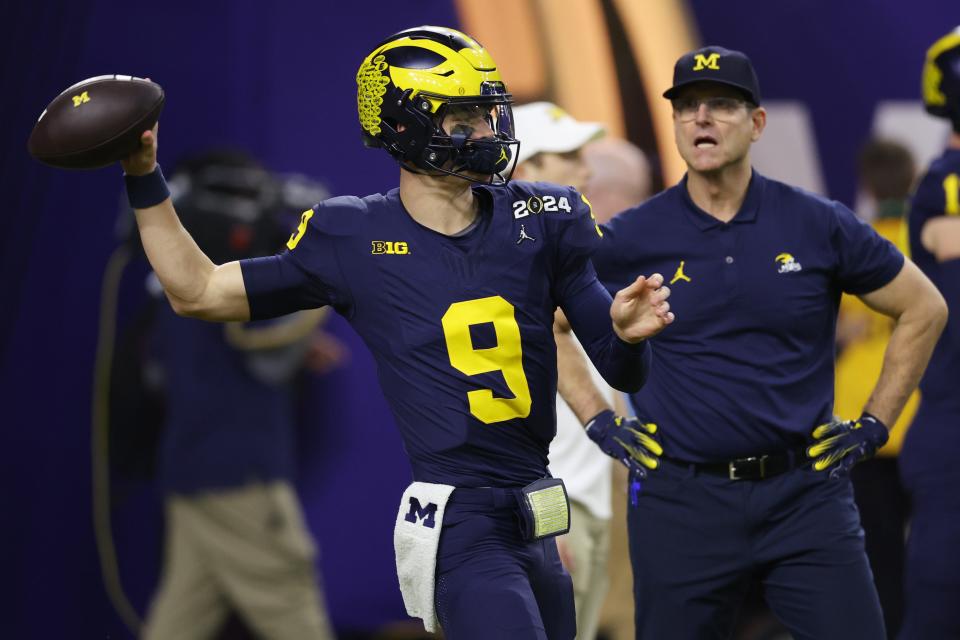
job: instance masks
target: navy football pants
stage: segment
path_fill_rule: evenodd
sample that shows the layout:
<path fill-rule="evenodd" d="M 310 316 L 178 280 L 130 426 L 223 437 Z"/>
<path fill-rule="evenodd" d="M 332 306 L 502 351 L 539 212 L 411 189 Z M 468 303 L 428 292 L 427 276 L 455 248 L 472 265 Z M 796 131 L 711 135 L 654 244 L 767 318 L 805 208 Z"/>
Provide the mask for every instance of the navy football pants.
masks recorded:
<path fill-rule="evenodd" d="M 636 505 L 628 505 L 629 542 L 633 568 L 637 639 L 700 640 L 731 637 L 738 610 L 752 580 L 760 581 L 768 604 L 797 640 L 878 640 L 886 637 L 879 603 L 864 548 L 864 539 L 849 479 L 834 480 L 801 468 L 759 481 L 733 481 L 666 462 L 645 480 Z"/>
<path fill-rule="evenodd" d="M 573 640 L 576 630 L 572 581 L 560 561 L 554 537 L 531 543 L 522 540 L 513 507 L 492 508 L 488 506 L 457 504 L 454 497 L 446 508 L 437 557 L 437 578 L 435 598 L 438 618 L 448 640 L 494 640 L 499 638 L 514 640 Z"/>

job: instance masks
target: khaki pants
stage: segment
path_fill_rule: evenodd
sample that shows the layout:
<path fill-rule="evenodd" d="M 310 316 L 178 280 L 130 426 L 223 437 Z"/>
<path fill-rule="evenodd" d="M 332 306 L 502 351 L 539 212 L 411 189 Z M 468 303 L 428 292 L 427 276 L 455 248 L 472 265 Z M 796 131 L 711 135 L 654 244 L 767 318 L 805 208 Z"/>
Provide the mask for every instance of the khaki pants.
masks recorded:
<path fill-rule="evenodd" d="M 608 576 L 607 569 L 610 533 L 608 520 L 595 517 L 581 504 L 571 500 L 571 530 L 560 540 L 573 560 L 573 569 L 570 573 L 573 582 L 575 603 L 578 640 L 593 640 L 596 635 L 600 610 L 608 585 Z"/>
<path fill-rule="evenodd" d="M 280 481 L 269 484 L 253 484 L 237 489 L 204 493 L 194 496 L 168 498 L 166 506 L 167 521 L 165 562 L 160 586 L 150 608 L 144 634 L 145 640 L 202 640 L 214 637 L 231 610 L 236 611 L 250 628 L 262 637 L 272 639 L 327 639 L 333 637 L 324 608 L 313 563 L 316 551 L 305 525 L 296 495 L 288 483 Z"/>

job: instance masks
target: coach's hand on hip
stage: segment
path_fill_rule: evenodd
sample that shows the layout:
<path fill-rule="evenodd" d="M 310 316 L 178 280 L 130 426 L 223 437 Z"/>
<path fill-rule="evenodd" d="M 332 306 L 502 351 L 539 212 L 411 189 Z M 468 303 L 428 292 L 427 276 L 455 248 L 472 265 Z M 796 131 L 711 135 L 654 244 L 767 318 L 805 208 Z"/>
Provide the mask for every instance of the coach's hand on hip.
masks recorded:
<path fill-rule="evenodd" d="M 673 321 L 675 317 L 666 301 L 670 294 L 670 288 L 663 285 L 664 279 L 662 275 L 657 273 L 649 277 L 640 276 L 631 284 L 616 293 L 610 311 L 614 329 L 621 340 L 630 343 L 635 343 L 654 336 Z"/>
<path fill-rule="evenodd" d="M 814 471 L 827 471 L 830 477 L 835 479 L 847 474 L 857 462 L 873 456 L 877 450 L 885 444 L 888 438 L 888 428 L 874 417 L 865 413 L 856 421 L 844 421 L 836 420 L 819 426 L 813 431 L 812 436 L 815 442 L 806 449 L 807 456 L 812 459 Z"/>

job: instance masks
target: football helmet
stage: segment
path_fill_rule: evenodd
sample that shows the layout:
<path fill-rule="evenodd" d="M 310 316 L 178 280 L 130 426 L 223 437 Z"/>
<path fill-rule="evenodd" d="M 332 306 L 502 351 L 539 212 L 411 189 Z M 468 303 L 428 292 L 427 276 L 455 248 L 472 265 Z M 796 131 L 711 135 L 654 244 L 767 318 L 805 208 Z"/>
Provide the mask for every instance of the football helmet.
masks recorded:
<path fill-rule="evenodd" d="M 922 77 L 922 86 L 924 106 L 931 115 L 951 119 L 954 130 L 960 133 L 960 25 L 954 30 L 937 40 L 927 51 Z"/>
<path fill-rule="evenodd" d="M 365 58 L 356 75 L 358 114 L 366 146 L 384 148 L 407 170 L 432 175 L 449 174 L 475 182 L 502 184 L 508 181 L 515 165 L 519 143 L 515 138 L 510 96 L 491 57 L 481 45 L 468 35 L 450 28 L 423 26 L 396 33 L 381 43 Z"/>

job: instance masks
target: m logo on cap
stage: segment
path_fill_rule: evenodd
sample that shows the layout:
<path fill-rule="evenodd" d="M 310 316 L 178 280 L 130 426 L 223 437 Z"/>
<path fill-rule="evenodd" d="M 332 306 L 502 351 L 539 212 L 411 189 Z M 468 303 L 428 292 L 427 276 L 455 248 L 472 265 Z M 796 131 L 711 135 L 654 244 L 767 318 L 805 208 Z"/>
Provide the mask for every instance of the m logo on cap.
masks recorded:
<path fill-rule="evenodd" d="M 695 65 L 692 70 L 697 71 L 705 69 L 719 70 L 719 65 L 718 63 L 720 55 L 719 53 L 712 53 L 708 55 L 700 54 L 695 54 Z"/>

